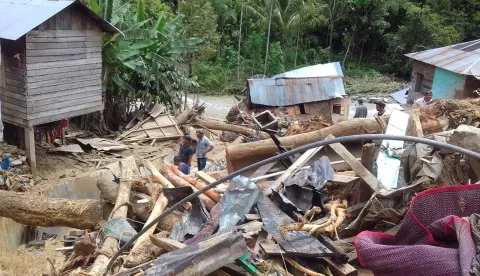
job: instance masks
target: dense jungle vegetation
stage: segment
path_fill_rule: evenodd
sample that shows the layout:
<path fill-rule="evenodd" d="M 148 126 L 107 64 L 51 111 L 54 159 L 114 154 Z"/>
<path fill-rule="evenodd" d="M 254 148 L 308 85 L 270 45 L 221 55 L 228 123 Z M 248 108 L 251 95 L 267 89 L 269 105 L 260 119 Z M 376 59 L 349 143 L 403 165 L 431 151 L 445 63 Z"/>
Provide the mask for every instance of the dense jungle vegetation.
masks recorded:
<path fill-rule="evenodd" d="M 108 101 L 122 110 L 122 116 L 137 108 L 138 100 L 147 106 L 156 101 L 166 103 L 173 109 L 180 109 L 185 94 L 194 92 L 214 94 L 240 93 L 246 88 L 246 78 L 256 74 L 263 74 L 269 76 L 304 66 L 333 61 L 341 62 L 346 78 L 348 92 L 352 93 L 373 91 L 372 85 L 381 84 L 384 88 L 392 81 L 390 76 L 405 78 L 409 73 L 409 61 L 403 54 L 480 38 L 480 0 L 162 0 L 88 0 L 89 6 L 123 32 L 124 36 L 118 34 L 113 37 L 105 37 L 104 44 L 105 89 Z"/>

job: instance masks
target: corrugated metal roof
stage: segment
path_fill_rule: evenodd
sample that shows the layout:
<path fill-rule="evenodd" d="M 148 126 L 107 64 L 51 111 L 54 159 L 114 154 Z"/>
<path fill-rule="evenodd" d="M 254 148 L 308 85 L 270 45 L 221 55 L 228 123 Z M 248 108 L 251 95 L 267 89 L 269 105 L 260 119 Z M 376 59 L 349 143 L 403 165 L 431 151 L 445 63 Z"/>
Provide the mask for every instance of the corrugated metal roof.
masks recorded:
<path fill-rule="evenodd" d="M 273 79 L 286 78 L 306 78 L 329 77 L 343 77 L 343 73 L 339 62 L 332 62 L 334 63 L 323 64 L 319 64 L 311 66 L 301 68 L 270 77 Z"/>
<path fill-rule="evenodd" d="M 261 79 L 248 79 L 251 103 L 256 104 L 270 106 L 286 106 L 304 103 L 322 101 L 337 98 L 342 98 L 346 95 L 343 80 L 343 74 L 339 62 L 334 63 L 311 66 L 284 73 L 271 78 Z M 330 68 L 327 75 L 327 71 L 317 70 L 311 70 L 315 68 Z M 302 76 L 319 76 L 317 77 L 300 77 Z"/>
<path fill-rule="evenodd" d="M 0 38 L 16 40 L 28 32 L 47 20 L 67 7 L 79 1 L 73 0 L 0 0 Z M 99 22 L 103 30 L 111 32 L 118 32 L 118 30 L 107 22 L 102 19 L 97 15 L 81 3 L 76 3 L 80 6 L 88 10 L 88 15 L 92 17 L 95 21 Z"/>
<path fill-rule="evenodd" d="M 470 69 L 476 65 L 480 59 L 480 39 L 472 41 L 453 45 L 429 50 L 406 54 L 407 57 L 451 71 L 456 73 L 468 75 L 472 75 L 471 71 Z"/>

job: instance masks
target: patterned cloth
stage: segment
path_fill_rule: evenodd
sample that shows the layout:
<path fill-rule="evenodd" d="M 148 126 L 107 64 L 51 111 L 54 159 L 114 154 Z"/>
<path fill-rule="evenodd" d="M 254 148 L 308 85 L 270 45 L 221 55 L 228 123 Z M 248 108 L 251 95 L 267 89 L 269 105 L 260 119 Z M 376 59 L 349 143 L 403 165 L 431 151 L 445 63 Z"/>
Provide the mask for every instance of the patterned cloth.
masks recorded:
<path fill-rule="evenodd" d="M 396 236 L 380 233 L 365 231 L 356 236 L 355 245 L 359 260 L 361 265 L 373 271 L 375 275 L 408 276 L 420 275 L 425 276 L 432 275 L 468 275 L 475 255 L 475 245 L 469 222 L 463 218 L 480 211 L 480 185 L 463 185 L 451 187 L 443 187 L 422 192 L 413 199 L 403 222 Z"/>

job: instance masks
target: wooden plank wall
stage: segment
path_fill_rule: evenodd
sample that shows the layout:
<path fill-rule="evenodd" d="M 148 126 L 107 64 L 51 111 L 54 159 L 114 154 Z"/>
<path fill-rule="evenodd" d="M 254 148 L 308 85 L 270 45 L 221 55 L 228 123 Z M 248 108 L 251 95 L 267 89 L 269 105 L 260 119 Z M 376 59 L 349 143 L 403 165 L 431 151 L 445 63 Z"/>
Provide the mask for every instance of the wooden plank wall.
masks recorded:
<path fill-rule="evenodd" d="M 72 6 L 64 10 L 48 20 L 26 35 L 26 51 L 28 95 L 27 106 L 28 119 L 31 126 L 90 113 L 103 109 L 101 86 L 102 66 L 101 45 L 102 41 L 101 32 L 95 21 Z"/>
<path fill-rule="evenodd" d="M 0 88 L 0 96 L 2 104 L 1 108 L 2 114 L 2 120 L 16 125 L 25 126 L 27 125 L 27 91 L 26 87 L 25 38 L 24 36 L 15 41 L 3 39 L 0 39 L 2 55 L 2 66 L 4 69 L 5 88 Z"/>

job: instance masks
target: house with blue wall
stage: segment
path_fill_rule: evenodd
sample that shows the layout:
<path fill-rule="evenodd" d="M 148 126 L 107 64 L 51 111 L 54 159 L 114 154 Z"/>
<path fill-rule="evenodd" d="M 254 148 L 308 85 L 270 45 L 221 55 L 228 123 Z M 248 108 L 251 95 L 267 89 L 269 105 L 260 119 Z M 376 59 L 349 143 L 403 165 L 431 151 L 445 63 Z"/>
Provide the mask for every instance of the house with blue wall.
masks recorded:
<path fill-rule="evenodd" d="M 412 88 L 409 92 L 408 100 L 410 103 L 423 96 L 423 93 L 431 89 L 434 94 L 434 98 L 459 99 L 478 96 L 473 92 L 480 87 L 480 39 L 472 41 L 444 47 L 428 50 L 406 54 L 406 56 L 412 59 Z"/>

